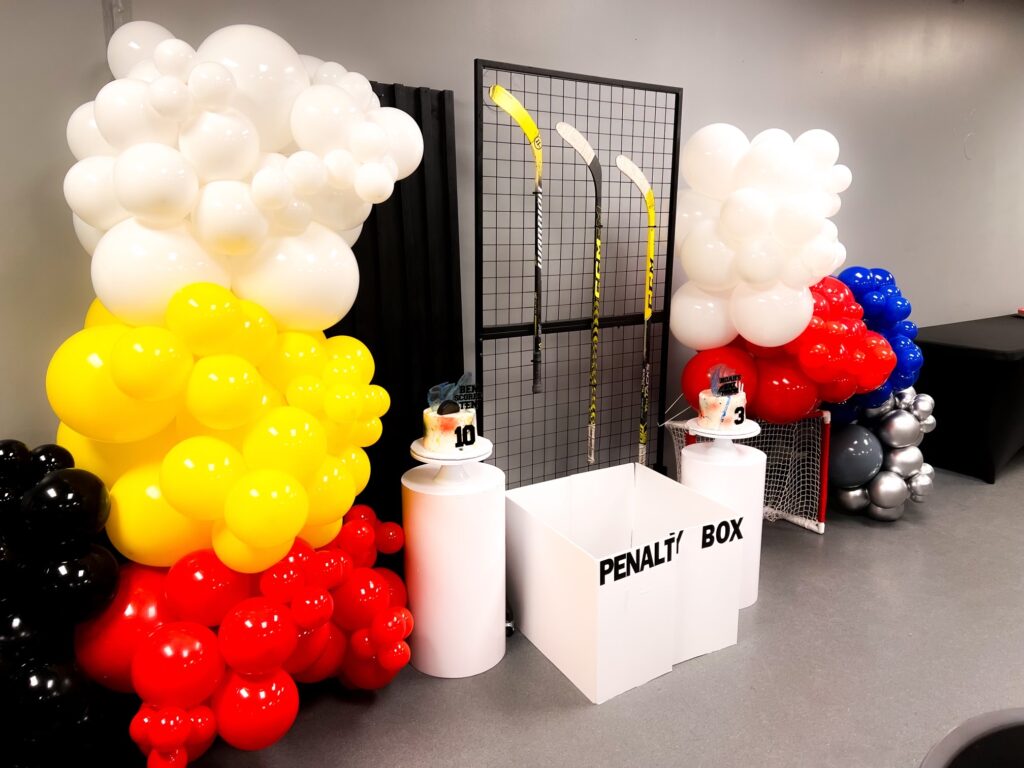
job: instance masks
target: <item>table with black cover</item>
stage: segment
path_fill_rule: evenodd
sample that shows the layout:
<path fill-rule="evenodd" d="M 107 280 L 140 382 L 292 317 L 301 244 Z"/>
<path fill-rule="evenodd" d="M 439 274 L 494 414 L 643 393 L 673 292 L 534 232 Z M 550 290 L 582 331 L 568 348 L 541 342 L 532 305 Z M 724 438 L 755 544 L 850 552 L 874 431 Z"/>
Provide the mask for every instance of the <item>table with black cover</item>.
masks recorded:
<path fill-rule="evenodd" d="M 1008 315 L 922 328 L 916 340 L 924 354 L 925 362 L 916 390 L 935 397 L 938 428 L 927 437 L 923 447 L 927 461 L 935 465 L 994 483 L 997 474 L 1024 445 L 1024 317 Z"/>

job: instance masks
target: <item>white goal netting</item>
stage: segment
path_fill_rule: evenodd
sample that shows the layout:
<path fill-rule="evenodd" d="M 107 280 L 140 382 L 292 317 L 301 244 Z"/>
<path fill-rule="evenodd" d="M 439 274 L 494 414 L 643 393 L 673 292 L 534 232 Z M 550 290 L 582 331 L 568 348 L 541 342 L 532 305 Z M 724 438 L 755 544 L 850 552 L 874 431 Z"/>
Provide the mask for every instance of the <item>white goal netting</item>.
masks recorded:
<path fill-rule="evenodd" d="M 815 415 L 790 424 L 775 424 L 761 423 L 761 433 L 753 438 L 735 441 L 762 450 L 767 455 L 764 512 L 766 520 L 783 519 L 818 533 L 824 533 L 827 493 L 827 481 L 829 414 L 823 411 Z M 680 465 L 679 454 L 687 444 L 707 439 L 689 434 L 685 428 L 686 420 L 666 422 L 665 426 L 674 442 L 677 469 Z"/>

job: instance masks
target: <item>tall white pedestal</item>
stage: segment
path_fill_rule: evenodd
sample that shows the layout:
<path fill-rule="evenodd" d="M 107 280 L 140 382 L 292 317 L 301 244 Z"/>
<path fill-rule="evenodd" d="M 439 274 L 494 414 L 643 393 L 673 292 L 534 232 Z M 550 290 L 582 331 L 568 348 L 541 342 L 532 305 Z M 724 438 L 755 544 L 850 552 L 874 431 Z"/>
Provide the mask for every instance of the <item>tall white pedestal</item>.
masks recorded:
<path fill-rule="evenodd" d="M 505 475 L 495 466 L 471 462 L 446 466 L 428 465 L 409 470 L 402 478 L 403 513 L 406 542 L 406 581 L 415 627 L 409 641 L 412 652 L 411 664 L 422 673 L 438 677 L 455 678 L 477 675 L 498 664 L 505 652 L 506 597 L 505 592 Z"/>

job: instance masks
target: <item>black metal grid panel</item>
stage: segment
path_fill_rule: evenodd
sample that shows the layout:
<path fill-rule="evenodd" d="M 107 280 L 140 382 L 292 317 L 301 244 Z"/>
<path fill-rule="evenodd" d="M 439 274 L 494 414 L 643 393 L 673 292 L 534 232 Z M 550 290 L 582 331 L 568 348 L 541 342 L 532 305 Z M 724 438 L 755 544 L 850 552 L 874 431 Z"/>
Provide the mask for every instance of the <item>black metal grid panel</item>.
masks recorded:
<path fill-rule="evenodd" d="M 483 388 L 478 418 L 482 432 L 495 442 L 493 462 L 506 471 L 508 488 L 637 459 L 647 228 L 646 208 L 638 190 L 614 165 L 618 153 L 628 155 L 651 181 L 658 207 L 652 336 L 652 370 L 649 460 L 663 471 L 662 430 L 654 428 L 664 419 L 667 295 L 670 279 L 682 90 L 483 61 L 476 61 L 476 292 L 477 380 Z M 487 91 L 494 82 L 503 85 L 526 107 L 541 130 L 544 161 L 543 371 L 545 392 L 533 395 L 531 355 L 534 288 L 534 160 L 520 128 L 488 99 Z M 603 169 L 602 204 L 601 318 L 596 463 L 588 467 L 586 459 L 593 265 L 594 186 L 584 163 L 554 130 L 562 119 L 574 125 L 593 145 Z"/>

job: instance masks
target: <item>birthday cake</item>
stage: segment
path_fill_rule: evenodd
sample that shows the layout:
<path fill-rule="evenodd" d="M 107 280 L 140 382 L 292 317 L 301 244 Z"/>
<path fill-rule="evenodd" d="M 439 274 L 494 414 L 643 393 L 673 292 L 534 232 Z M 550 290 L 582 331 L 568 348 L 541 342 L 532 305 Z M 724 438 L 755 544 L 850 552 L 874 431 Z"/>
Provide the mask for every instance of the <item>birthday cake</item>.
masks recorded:
<path fill-rule="evenodd" d="M 445 383 L 432 387 L 428 395 L 428 406 L 423 412 L 424 434 L 422 441 L 424 449 L 435 454 L 446 455 L 456 458 L 468 451 L 472 452 L 477 441 L 476 424 L 476 408 L 459 401 L 460 393 L 464 401 L 470 375 L 465 374 L 457 383 Z"/>
<path fill-rule="evenodd" d="M 721 376 L 717 370 L 712 374 L 712 387 L 699 392 L 699 405 L 700 413 L 696 424 L 702 429 L 724 431 L 731 430 L 743 424 L 746 419 L 746 397 L 739 375 Z"/>

